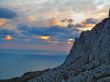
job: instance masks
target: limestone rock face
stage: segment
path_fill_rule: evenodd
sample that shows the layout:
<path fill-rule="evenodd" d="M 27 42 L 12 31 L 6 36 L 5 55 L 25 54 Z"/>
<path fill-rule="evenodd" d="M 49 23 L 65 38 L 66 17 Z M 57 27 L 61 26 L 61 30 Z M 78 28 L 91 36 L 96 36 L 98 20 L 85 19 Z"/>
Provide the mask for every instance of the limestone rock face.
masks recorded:
<path fill-rule="evenodd" d="M 29 81 L 30 82 L 110 82 L 110 17 L 108 17 L 101 22 L 96 25 L 91 31 L 88 31 L 82 32 L 79 38 L 79 39 L 76 40 L 75 43 L 74 43 L 69 55 L 67 57 L 64 63 L 61 65 L 47 72 L 40 76 Z M 110 16 L 110 13 L 109 14 Z"/>

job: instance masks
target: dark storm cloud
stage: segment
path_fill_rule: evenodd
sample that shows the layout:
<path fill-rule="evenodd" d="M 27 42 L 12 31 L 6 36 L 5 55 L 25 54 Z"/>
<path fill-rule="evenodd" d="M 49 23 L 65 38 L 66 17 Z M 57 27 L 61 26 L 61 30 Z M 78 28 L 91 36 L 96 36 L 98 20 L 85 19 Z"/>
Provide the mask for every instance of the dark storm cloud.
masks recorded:
<path fill-rule="evenodd" d="M 0 10 L 0 18 L 11 19 L 17 17 L 17 14 L 11 10 L 10 10 L 6 8 L 1 7 Z"/>

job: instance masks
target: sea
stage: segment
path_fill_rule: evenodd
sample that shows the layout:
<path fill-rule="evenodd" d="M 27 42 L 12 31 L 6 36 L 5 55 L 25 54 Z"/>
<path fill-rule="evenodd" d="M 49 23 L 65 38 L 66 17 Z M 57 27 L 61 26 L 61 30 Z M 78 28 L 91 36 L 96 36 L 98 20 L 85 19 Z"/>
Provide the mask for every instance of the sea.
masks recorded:
<path fill-rule="evenodd" d="M 39 71 L 49 68 L 53 68 L 63 63 L 66 57 L 66 54 L 60 54 L 62 53 L 58 54 L 58 52 L 55 56 L 55 54 L 48 55 L 48 52 L 47 54 L 43 53 L 45 54 L 38 54 L 39 51 L 35 50 L 20 50 L 0 49 L 0 79 L 8 79 L 14 77 L 20 77 L 23 73 L 33 71 Z"/>

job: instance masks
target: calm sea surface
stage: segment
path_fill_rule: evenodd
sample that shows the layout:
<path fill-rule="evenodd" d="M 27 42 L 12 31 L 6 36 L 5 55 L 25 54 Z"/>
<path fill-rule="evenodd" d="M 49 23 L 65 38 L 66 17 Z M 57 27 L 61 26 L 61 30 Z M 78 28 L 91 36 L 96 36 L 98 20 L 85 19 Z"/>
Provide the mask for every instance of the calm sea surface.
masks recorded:
<path fill-rule="evenodd" d="M 31 50 L 33 51 L 29 50 L 31 51 L 21 50 L 6 50 L 0 49 L 0 79 L 12 78 L 13 77 L 19 76 L 26 72 L 31 71 L 43 70 L 43 69 L 56 67 L 57 66 L 61 64 L 65 60 L 66 56 L 65 54 L 58 54 L 54 55 L 52 54 L 50 55 L 40 54 L 36 53 L 41 51 L 35 51 Z"/>

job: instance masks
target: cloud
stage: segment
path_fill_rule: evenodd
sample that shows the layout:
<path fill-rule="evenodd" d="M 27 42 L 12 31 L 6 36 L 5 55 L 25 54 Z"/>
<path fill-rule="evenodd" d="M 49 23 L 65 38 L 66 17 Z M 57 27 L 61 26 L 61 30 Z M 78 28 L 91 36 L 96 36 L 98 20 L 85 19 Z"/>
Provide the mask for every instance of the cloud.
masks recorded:
<path fill-rule="evenodd" d="M 110 1 L 108 0 L 104 1 L 100 0 L 90 0 L 92 1 L 88 0 L 60 0 L 61 1 L 57 0 L 39 0 L 41 1 L 32 0 L 34 1 L 30 0 L 12 0 L 8 1 L 4 0 L 2 2 L 3 6 L 7 7 L 14 10 L 15 11 L 16 11 L 20 19 L 20 21 L 24 23 L 24 22 L 31 25 L 35 25 L 35 23 L 32 22 L 35 21 L 36 21 L 36 26 L 37 25 L 42 26 L 46 26 L 44 25 L 48 26 L 49 22 L 48 24 L 47 21 L 53 18 L 61 19 L 61 20 L 66 18 L 70 18 L 74 19 L 74 23 L 80 23 L 81 21 L 91 17 L 94 17 L 98 19 L 104 19 L 102 18 L 106 17 L 106 13 L 104 12 L 108 12 L 107 11 L 110 7 L 110 5 L 109 5 L 106 3 Z M 58 23 L 61 25 L 65 25 L 65 23 Z M 43 20 L 47 20 L 46 23 L 41 21 Z M 37 16 L 37 21 L 35 19 Z M 95 12 L 90 12 L 90 11 L 94 11 Z M 82 5 L 83 4 L 85 5 Z M 100 14 L 101 13 L 103 14 Z M 42 22 L 39 22 L 40 21 Z"/>
<path fill-rule="evenodd" d="M 18 30 L 20 30 L 23 35 L 30 36 L 34 36 L 40 39 L 46 39 L 44 40 L 48 39 L 60 41 L 64 42 L 63 41 L 65 42 L 67 39 L 78 37 L 80 32 L 78 32 L 80 31 L 76 29 L 78 28 L 67 29 L 69 28 L 63 28 L 59 26 L 52 26 L 47 28 L 43 27 L 45 28 L 41 27 L 43 28 L 37 27 L 30 27 L 26 25 L 19 25 L 17 26 Z"/>
<path fill-rule="evenodd" d="M 12 24 L 8 22 L 6 23 L 1 26 L 0 25 L 0 29 L 6 29 L 14 31 L 17 31 L 16 27 L 17 26 Z"/>
<path fill-rule="evenodd" d="M 0 19 L 0 27 L 6 25 L 8 22 L 6 19 Z"/>
<path fill-rule="evenodd" d="M 11 10 L 10 10 L 6 8 L 1 7 L 0 10 L 0 18 L 9 19 L 15 18 L 17 15 L 16 13 Z"/>
<path fill-rule="evenodd" d="M 74 43 L 75 39 L 71 38 L 66 40 L 68 41 L 66 42 L 68 45 L 72 45 Z"/>
<path fill-rule="evenodd" d="M 41 4 L 45 3 L 49 0 L 39 0 L 41 1 L 37 1 L 36 3 Z"/>
<path fill-rule="evenodd" d="M 67 47 L 65 44 L 72 45 L 75 37 L 79 37 L 79 35 L 81 31 L 90 30 L 97 21 L 94 21 L 96 20 L 89 18 L 92 17 L 98 19 L 102 19 L 106 17 L 107 17 L 106 13 L 110 7 L 109 3 L 106 2 L 110 1 L 110 0 L 103 0 L 103 1 L 103 3 L 100 3 L 101 0 L 39 0 L 41 1 L 35 0 L 0 0 L 1 4 L 7 8 L 0 8 L 0 18 L 5 19 L 7 20 L 5 21 L 3 20 L 1 20 L 0 24 L 2 25 L 0 28 L 0 38 L 2 35 L 2 41 L 6 43 L 3 44 L 3 48 L 7 48 L 7 45 L 5 44 L 8 43 L 8 48 L 11 48 L 13 46 L 12 48 L 14 48 L 25 49 L 50 49 L 50 51 L 52 51 L 51 49 L 56 50 L 55 52 L 61 51 L 62 52 L 67 50 L 69 51 L 70 50 L 70 46 L 68 50 Z M 4 36 L 8 36 L 7 35 L 12 37 L 15 39 L 11 41 L 5 41 L 3 40 Z M 63 19 L 72 19 L 73 21 L 73 25 L 71 24 L 67 24 L 71 22 L 62 22 Z M 70 27 L 70 29 L 69 30 L 66 26 Z M 8 20 L 8 24 L 6 24 L 6 22 Z M 62 28 L 62 26 L 65 26 L 65 28 Z M 25 25 L 20 25 L 20 24 L 24 24 Z M 41 47 L 37 46 L 40 45 Z M 97 3 L 94 2 L 97 1 Z M 108 6 L 106 5 L 107 3 L 108 5 Z M 93 11 L 95 12 L 90 12 Z M 57 25 L 59 26 L 54 26 Z M 16 17 L 17 15 L 17 19 Z M 17 28 L 16 26 L 17 24 Z M 17 32 L 18 30 L 18 34 Z"/>
<path fill-rule="evenodd" d="M 37 21 L 37 17 L 33 15 L 28 16 L 27 18 L 30 22 L 34 22 Z"/>
<path fill-rule="evenodd" d="M 83 28 L 84 27 L 82 23 L 80 23 L 72 25 L 77 28 Z"/>
<path fill-rule="evenodd" d="M 14 21 L 16 21 L 17 14 L 11 10 L 7 8 L 1 7 L 0 8 L 0 30 L 7 29 L 8 30 L 17 31 L 16 28 L 16 24 L 18 24 Z M 11 19 L 11 20 L 10 21 L 10 19 Z"/>
<path fill-rule="evenodd" d="M 13 37 L 9 35 L 8 35 L 3 38 L 3 39 L 7 41 L 9 41 L 13 40 Z"/>
<path fill-rule="evenodd" d="M 9 35 L 16 35 L 16 32 L 8 29 L 2 29 L 4 28 L 0 29 L 0 36 Z"/>
<path fill-rule="evenodd" d="M 94 18 L 88 18 L 86 19 L 85 20 L 80 22 L 81 23 L 74 24 L 73 26 L 77 28 L 93 28 L 95 25 L 96 24 L 100 21 Z"/>
<path fill-rule="evenodd" d="M 94 18 L 88 18 L 84 20 L 79 23 L 73 24 L 72 23 L 73 27 L 74 27 L 78 29 L 78 30 L 82 32 L 83 31 L 90 30 L 100 21 L 98 19 Z"/>
<path fill-rule="evenodd" d="M 50 21 L 50 26 L 56 26 L 65 27 L 69 24 L 66 22 L 62 22 L 60 19 L 56 18 L 52 18 Z"/>
<path fill-rule="evenodd" d="M 50 38 L 50 36 L 36 36 L 38 37 L 34 37 L 42 40 L 49 40 Z"/>
<path fill-rule="evenodd" d="M 14 31 L 12 31 L 8 29 L 4 29 L 0 30 L 0 36 L 1 34 L 0 38 L 1 36 L 0 42 L 2 42 L 2 43 L 10 48 L 12 45 L 13 47 L 11 48 L 18 48 L 22 49 L 24 47 L 26 49 L 43 49 L 48 50 L 48 48 L 51 52 L 53 50 L 57 52 L 61 52 L 63 51 L 67 52 L 70 48 L 68 50 L 66 46 L 66 51 L 64 46 L 68 45 L 72 45 L 73 43 L 70 38 L 75 38 L 73 37 L 77 36 L 78 33 L 74 33 L 73 35 L 73 31 L 75 30 L 70 30 L 66 28 L 64 28 L 57 26 L 53 26 L 49 28 L 44 28 L 46 27 L 42 28 L 34 27 L 30 27 L 27 25 L 19 25 L 19 27 L 17 27 L 20 32 L 20 34 L 18 34 Z M 46 48 L 45 46 L 46 44 Z M 52 49 L 51 47 L 52 45 Z M 40 46 L 42 47 L 39 47 Z"/>
<path fill-rule="evenodd" d="M 2 28 L 0 30 L 0 42 L 11 41 L 16 38 L 17 34 L 16 32 L 8 29 Z"/>
<path fill-rule="evenodd" d="M 98 20 L 93 18 L 89 18 L 87 19 L 82 23 L 85 24 L 97 24 L 98 22 Z"/>

